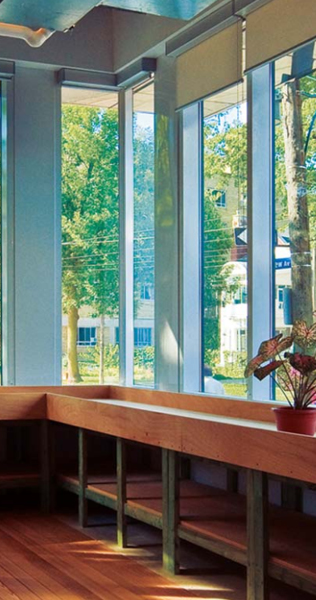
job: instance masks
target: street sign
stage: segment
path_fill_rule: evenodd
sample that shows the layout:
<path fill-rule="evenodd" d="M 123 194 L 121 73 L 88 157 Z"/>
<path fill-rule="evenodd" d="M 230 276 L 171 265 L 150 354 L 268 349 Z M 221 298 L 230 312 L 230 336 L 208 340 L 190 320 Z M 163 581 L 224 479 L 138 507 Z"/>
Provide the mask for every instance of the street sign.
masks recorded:
<path fill-rule="evenodd" d="M 275 261 L 275 269 L 277 270 L 282 269 L 291 268 L 291 258 L 289 257 L 284 257 L 282 258 L 276 258 Z"/>
<path fill-rule="evenodd" d="M 235 245 L 238 246 L 246 246 L 247 244 L 247 227 L 236 227 L 234 230 L 235 241 Z"/>

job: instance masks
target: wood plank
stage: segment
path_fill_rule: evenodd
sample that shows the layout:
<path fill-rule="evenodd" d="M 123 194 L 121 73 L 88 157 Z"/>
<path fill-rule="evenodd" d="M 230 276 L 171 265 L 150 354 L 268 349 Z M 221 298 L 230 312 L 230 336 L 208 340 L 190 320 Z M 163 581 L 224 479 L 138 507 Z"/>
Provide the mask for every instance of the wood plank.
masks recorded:
<path fill-rule="evenodd" d="M 38 487 L 40 484 L 40 477 L 39 466 L 32 464 L 23 464 L 15 462 L 6 462 L 5 464 L 1 464 L 0 469 L 0 489 L 24 488 L 33 487 Z"/>
<path fill-rule="evenodd" d="M 94 467 L 89 468 L 87 479 L 88 485 L 106 484 L 111 485 L 114 491 L 116 488 L 117 478 L 116 473 L 112 473 L 111 471 L 105 471 L 104 468 L 95 464 Z M 127 474 L 127 479 L 129 484 L 138 483 L 157 482 L 161 482 L 161 474 L 157 472 L 140 469 L 139 471 L 129 471 Z M 65 469 L 57 475 L 62 481 L 63 479 L 79 483 L 78 482 L 78 473 L 75 468 Z M 131 489 L 129 493 L 133 493 Z"/>
<path fill-rule="evenodd" d="M 181 538 L 208 549 L 241 564 L 246 564 L 246 506 L 245 497 L 191 481 L 180 481 L 181 499 L 180 506 L 181 522 L 178 532 Z M 316 555 L 314 548 L 316 533 L 316 518 L 273 507 L 270 508 L 271 556 L 269 570 L 276 577 L 283 581 L 296 582 L 297 587 L 312 591 L 316 583 Z M 162 500 L 162 489 L 160 481 L 144 480 L 144 476 L 139 475 L 138 480 L 127 485 L 127 515 L 161 528 Z M 96 494 L 112 492 L 115 500 L 115 483 L 95 485 Z"/>
<path fill-rule="evenodd" d="M 46 418 L 46 396 L 44 392 L 36 393 L 20 393 L 16 392 L 16 388 L 12 387 L 11 393 L 6 392 L 0 391 L 0 421 L 29 420 L 37 420 Z"/>
<path fill-rule="evenodd" d="M 167 450 L 163 450 L 163 467 L 162 471 L 163 477 L 163 542 L 163 567 L 169 572 L 175 574 L 179 572 L 179 540 L 177 532 L 179 521 L 179 455 L 173 451 Z"/>
<path fill-rule="evenodd" d="M 5 586 L 3 581 L 0 580 L 0 599 L 3 600 L 19 600 L 18 596 L 7 587 Z M 7 578 L 3 576 L 3 580 Z"/>
<path fill-rule="evenodd" d="M 220 596 L 228 600 L 241 600 L 245 598 L 243 586 L 240 575 L 228 573 L 221 562 L 207 577 L 197 579 L 187 575 L 176 579 L 164 577 L 132 559 L 122 555 L 102 542 L 92 539 L 51 517 L 38 516 L 30 513 L 15 515 L 7 513 L 6 519 L 0 521 L 0 568 L 2 559 L 7 560 L 11 570 L 16 565 L 32 580 L 33 590 L 38 583 L 48 589 L 46 594 L 37 587 L 36 599 L 46 600 L 57 597 L 61 600 L 82 600 L 93 595 L 99 600 L 149 600 L 167 598 L 216 598 Z M 279 587 L 271 593 L 271 600 L 307 600 L 307 596 L 299 591 Z M 25 600 L 25 596 L 15 594 L 2 584 L 2 577 L 0 572 L 0 600 Z M 155 564 L 157 557 L 153 559 L 152 551 L 159 554 L 160 548 L 149 546 L 146 550 L 137 549 L 138 562 L 142 554 L 146 563 Z M 147 538 L 138 538 L 137 546 L 146 542 Z M 93 533 L 93 529 L 89 527 L 89 534 Z M 8 572 L 9 578 L 13 576 Z"/>
<path fill-rule="evenodd" d="M 195 597 L 194 592 L 182 588 L 173 581 L 171 591 L 170 582 L 131 559 L 114 552 L 102 543 L 86 538 L 77 544 L 56 544 L 48 547 L 40 541 L 47 538 L 46 530 L 49 526 L 49 519 L 37 521 L 34 517 L 29 524 L 26 517 L 25 522 L 19 517 L 9 517 L 8 526 L 4 526 L 8 533 L 11 532 L 17 542 L 24 547 L 24 552 L 33 552 L 35 557 L 34 564 L 38 566 L 38 560 L 44 560 L 50 573 L 53 568 L 59 570 L 61 578 L 78 578 L 78 589 L 81 593 L 80 598 L 85 598 L 87 589 L 103 600 L 124 600 L 137 598 L 144 600 L 163 596 L 167 598 L 170 594 L 179 598 Z M 34 530 L 38 529 L 38 523 L 41 534 L 44 527 L 44 535 L 35 535 Z M 63 600 L 69 596 L 62 595 Z M 50 525 L 50 527 L 54 527 L 54 521 Z M 76 599 L 76 595 L 68 597 Z"/>
<path fill-rule="evenodd" d="M 16 395 L 20 398 L 22 394 L 33 398 L 45 396 L 47 393 L 66 394 L 73 397 L 90 398 L 107 398 L 108 397 L 109 386 L 96 384 L 92 385 L 83 385 L 78 385 L 48 386 L 2 386 L 0 391 L 1 401 L 7 396 L 12 396 Z"/>
<path fill-rule="evenodd" d="M 191 394 L 187 393 L 179 393 L 155 390 L 134 388 L 110 385 L 108 389 L 108 398 L 162 406 L 213 414 L 230 416 L 236 418 L 242 418 L 270 422 L 274 422 L 274 418 L 270 408 L 277 406 L 275 402 L 263 402 L 234 399 L 219 397 L 213 397 L 200 393 Z"/>
<path fill-rule="evenodd" d="M 247 600 L 268 600 L 269 596 L 268 583 L 268 520 L 267 509 L 268 499 L 267 478 L 266 474 L 253 470 L 249 470 L 247 474 Z"/>
<path fill-rule="evenodd" d="M 41 507 L 43 512 L 50 513 L 52 506 L 52 481 L 51 458 L 51 448 L 50 441 L 51 437 L 50 430 L 51 423 L 44 418 L 41 422 L 40 438 L 41 438 L 40 444 L 41 452 L 40 454 L 41 458 Z"/>
<path fill-rule="evenodd" d="M 139 503 L 128 501 L 126 505 L 125 510 L 126 515 L 142 522 L 162 530 L 163 525 L 162 522 L 162 516 L 161 512 L 151 508 L 147 502 L 146 507 L 141 506 Z"/>
<path fill-rule="evenodd" d="M 311 572 L 304 570 L 294 568 L 286 563 L 284 565 L 280 560 L 275 564 L 273 560 L 269 565 L 269 575 L 276 579 L 292 586 L 299 590 L 301 590 L 313 595 L 316 596 L 316 585 L 315 578 Z"/>
<path fill-rule="evenodd" d="M 57 596 L 52 589 L 52 585 L 47 586 L 42 583 L 41 578 L 35 577 L 29 573 L 27 569 L 22 569 L 20 561 L 20 552 L 14 554 L 9 552 L 9 555 L 6 554 L 7 546 L 3 547 L 1 543 L 2 549 L 0 560 L 0 569 L 6 570 L 10 576 L 26 587 L 28 591 L 35 595 L 34 597 L 38 598 L 45 597 L 49 594 L 50 598 L 59 600 L 60 596 Z M 25 591 L 21 589 L 22 597 L 23 599 L 25 596 Z M 19 594 L 18 590 L 15 591 Z M 47 584 L 47 579 L 45 583 Z"/>
<path fill-rule="evenodd" d="M 17 520 L 9 518 L 10 527 L 2 525 L 0 529 L 5 541 L 5 546 L 8 550 L 8 555 L 12 564 L 12 574 L 16 573 L 16 565 L 20 565 L 30 578 L 47 588 L 46 593 L 35 597 L 52 598 L 56 596 L 62 600 L 66 597 L 70 600 L 86 600 L 111 599 L 111 596 L 100 590 L 98 585 L 98 592 L 92 591 L 95 587 L 93 583 L 96 575 L 88 577 L 83 571 L 83 565 L 75 559 L 63 556 L 61 545 L 54 552 L 38 544 L 31 542 L 25 534 L 27 528 Z M 24 600 L 23 594 L 20 600 Z M 105 582 L 109 585 L 106 577 Z"/>
<path fill-rule="evenodd" d="M 87 508 L 87 500 L 85 495 L 87 484 L 87 432 L 83 429 L 79 427 L 78 434 L 78 468 L 79 490 L 78 509 L 79 523 L 81 527 L 86 527 L 88 519 Z"/>
<path fill-rule="evenodd" d="M 8 559 L 10 566 L 10 572 L 14 578 L 18 578 L 19 573 L 15 568 L 16 566 L 31 578 L 46 588 L 46 593 L 43 597 L 51 597 L 80 599 L 79 595 L 74 595 L 74 590 L 71 585 L 71 580 L 65 580 L 60 571 L 54 568 L 45 560 L 44 556 L 38 554 L 34 549 L 33 545 L 23 543 L 21 533 L 16 533 L 11 522 L 11 527 L 4 523 L 2 523 L 0 543 L 0 564 L 4 560 L 4 556 Z M 25 598 L 22 594 L 21 599 Z M 37 549 L 38 543 L 35 547 Z"/>
<path fill-rule="evenodd" d="M 109 508 L 116 511 L 117 509 L 117 499 L 116 495 L 108 493 L 106 489 L 103 490 L 99 488 L 103 485 L 99 483 L 99 487 L 97 489 L 93 486 L 88 486 L 86 489 L 86 498 L 97 503 L 101 505 Z"/>
<path fill-rule="evenodd" d="M 126 447 L 125 442 L 122 438 L 117 438 L 116 447 L 117 478 L 117 543 L 119 547 L 123 548 L 127 546 L 127 527 L 125 509 L 127 495 L 126 484 Z"/>
<path fill-rule="evenodd" d="M 246 566 L 246 507 L 245 498 L 237 494 L 193 482 L 181 482 L 180 523 L 178 531 L 180 538 L 189 541 L 238 563 Z"/>
<path fill-rule="evenodd" d="M 73 479 L 70 477 L 62 475 L 58 475 L 57 478 L 57 482 L 58 486 L 62 488 L 71 493 L 73 493 L 79 496 L 79 483 L 78 478 Z"/>
<path fill-rule="evenodd" d="M 192 530 L 186 525 L 180 525 L 178 531 L 179 536 L 180 538 L 225 558 L 226 558 L 246 567 L 247 560 L 246 555 L 246 549 L 237 545 L 226 539 L 221 539 L 220 537 L 213 535 L 208 537 L 196 531 Z"/>
<path fill-rule="evenodd" d="M 29 589 L 30 582 L 27 576 L 21 577 L 22 581 L 15 576 L 12 576 L 12 574 L 4 569 L 0 565 L 0 577 L 6 588 L 16 597 L 20 599 L 31 600 L 38 600 L 38 596 Z"/>

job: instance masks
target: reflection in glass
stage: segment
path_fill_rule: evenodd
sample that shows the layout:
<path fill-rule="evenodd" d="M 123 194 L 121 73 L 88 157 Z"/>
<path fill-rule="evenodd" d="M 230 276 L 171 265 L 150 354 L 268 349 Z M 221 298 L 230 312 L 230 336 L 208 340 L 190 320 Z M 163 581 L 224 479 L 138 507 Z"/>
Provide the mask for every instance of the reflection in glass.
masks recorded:
<path fill-rule="evenodd" d="M 295 319 L 305 319 L 308 324 L 312 323 L 315 307 L 315 264 L 316 184 L 316 139 L 315 132 L 316 110 L 316 73 L 312 70 L 316 67 L 315 58 L 315 44 L 311 43 L 276 61 L 275 66 L 275 124 L 274 133 L 275 155 L 275 293 L 275 330 L 286 334 Z"/>
<path fill-rule="evenodd" d="M 204 101 L 203 135 L 204 153 L 203 245 L 202 249 L 203 271 L 203 330 L 204 392 L 217 395 L 225 394 L 244 397 L 246 393 L 246 385 L 243 375 L 246 360 L 247 338 L 247 110 L 243 86 L 236 86 Z"/>
<path fill-rule="evenodd" d="M 154 82 L 136 88 L 133 95 L 133 138 L 134 172 L 134 376 L 134 383 L 151 387 L 154 383 L 154 262 Z"/>
<path fill-rule="evenodd" d="M 62 288 L 63 314 L 63 383 L 102 383 L 118 381 L 119 371 L 118 346 L 119 288 L 119 212 L 118 189 L 118 123 L 117 94 L 89 89 L 63 88 L 62 95 Z"/>

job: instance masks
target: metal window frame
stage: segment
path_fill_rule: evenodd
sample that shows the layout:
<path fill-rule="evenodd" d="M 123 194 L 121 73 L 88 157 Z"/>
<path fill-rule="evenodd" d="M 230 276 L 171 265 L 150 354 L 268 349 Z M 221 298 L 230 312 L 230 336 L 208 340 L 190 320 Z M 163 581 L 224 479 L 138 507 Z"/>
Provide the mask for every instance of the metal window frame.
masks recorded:
<path fill-rule="evenodd" d="M 133 164 L 133 92 L 132 87 L 119 92 L 119 123 L 120 157 L 119 191 L 120 205 L 120 288 L 119 333 L 120 381 L 121 385 L 132 386 L 133 382 L 134 332 L 134 320 L 133 299 L 134 285 L 133 262 L 134 216 L 134 187 Z"/>
<path fill-rule="evenodd" d="M 15 385 L 15 297 L 14 293 L 15 265 L 14 209 L 12 200 L 14 196 L 14 162 L 13 139 L 14 124 L 13 91 L 14 79 L 3 79 L 1 83 L 1 199 L 1 237 L 2 241 L 1 248 L 1 352 L 2 359 L 1 378 L 1 385 Z"/>
<path fill-rule="evenodd" d="M 202 223 L 202 203 L 203 139 L 202 125 L 203 103 L 199 102 L 182 110 L 180 116 L 181 144 L 181 221 L 181 244 L 180 248 L 181 264 L 181 345 L 181 391 L 194 392 L 202 390 L 203 385 L 202 368 L 203 344 L 202 321 L 203 310 L 202 301 Z"/>
<path fill-rule="evenodd" d="M 248 279 L 248 354 L 249 358 L 255 355 L 262 340 L 267 339 L 272 335 L 275 309 L 274 296 L 274 253 L 273 249 L 274 213 L 273 169 L 274 163 L 273 134 L 273 64 L 269 64 L 255 70 L 247 75 L 248 115 L 248 204 L 247 208 L 249 240 Z M 253 400 L 268 399 L 272 397 L 272 389 L 270 377 L 260 382 L 251 376 L 248 387 L 248 399 Z"/>

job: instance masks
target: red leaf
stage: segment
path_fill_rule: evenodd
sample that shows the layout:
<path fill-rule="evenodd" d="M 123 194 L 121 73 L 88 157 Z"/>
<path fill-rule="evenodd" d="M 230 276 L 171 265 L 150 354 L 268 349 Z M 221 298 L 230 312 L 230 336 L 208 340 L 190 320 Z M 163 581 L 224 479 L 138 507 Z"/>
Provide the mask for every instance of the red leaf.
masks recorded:
<path fill-rule="evenodd" d="M 293 341 L 292 335 L 284 338 L 283 339 L 283 334 L 278 334 L 278 335 L 266 341 L 262 342 L 259 348 L 258 355 L 262 356 L 263 360 L 262 362 L 269 359 L 274 357 L 277 354 L 288 348 L 292 345 Z"/>
<path fill-rule="evenodd" d="M 312 372 L 312 371 L 316 370 L 316 359 L 312 356 L 302 354 L 297 352 L 293 354 L 289 353 L 285 356 L 289 359 L 291 366 L 302 374 L 305 375 Z"/>
<path fill-rule="evenodd" d="M 282 365 L 284 361 L 278 360 L 280 361 L 273 361 L 269 363 L 265 366 L 259 368 L 254 371 L 254 376 L 261 381 L 262 380 L 267 376 L 270 374 L 280 366 Z"/>

